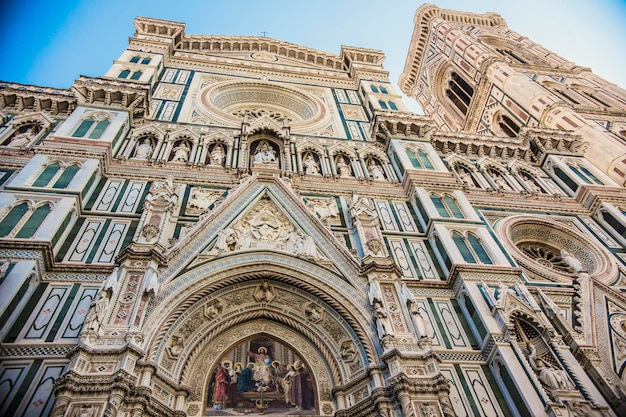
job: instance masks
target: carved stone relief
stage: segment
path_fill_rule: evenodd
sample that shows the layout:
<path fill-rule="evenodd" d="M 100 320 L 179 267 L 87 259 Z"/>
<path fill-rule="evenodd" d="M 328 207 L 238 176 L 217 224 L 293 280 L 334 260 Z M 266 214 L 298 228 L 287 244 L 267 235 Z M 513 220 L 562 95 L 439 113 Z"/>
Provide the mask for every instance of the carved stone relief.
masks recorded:
<path fill-rule="evenodd" d="M 235 224 L 220 231 L 214 245 L 208 254 L 217 255 L 234 251 L 252 249 L 267 249 L 287 252 L 291 254 L 314 258 L 316 259 L 321 257 L 314 240 L 311 236 L 307 236 L 302 230 L 298 230 L 276 206 L 270 200 L 261 200 Z"/>

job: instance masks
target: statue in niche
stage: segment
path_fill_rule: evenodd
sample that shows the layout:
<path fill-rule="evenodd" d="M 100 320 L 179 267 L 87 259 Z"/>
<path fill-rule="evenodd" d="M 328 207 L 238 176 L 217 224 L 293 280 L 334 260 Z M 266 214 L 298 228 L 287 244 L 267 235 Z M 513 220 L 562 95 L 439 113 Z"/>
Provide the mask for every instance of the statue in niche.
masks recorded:
<path fill-rule="evenodd" d="M 303 161 L 303 164 L 305 169 L 305 173 L 308 175 L 317 175 L 320 173 L 319 166 L 312 153 L 308 152 L 305 157 Z"/>
<path fill-rule="evenodd" d="M 85 319 L 85 329 L 96 332 L 99 331 L 100 327 L 104 322 L 109 303 L 109 298 L 104 294 L 100 293 L 98 299 L 92 301 L 90 308 Z"/>
<path fill-rule="evenodd" d="M 270 303 L 275 297 L 273 291 L 269 285 L 268 281 L 264 281 L 258 288 L 254 294 L 254 298 L 255 298 L 257 302 L 261 302 Z"/>
<path fill-rule="evenodd" d="M 512 191 L 511 187 L 503 176 L 499 171 L 491 169 L 489 173 L 491 177 L 500 190 Z"/>
<path fill-rule="evenodd" d="M 76 415 L 79 417 L 93 417 L 95 414 L 96 409 L 92 407 L 87 405 L 83 405 L 80 409 L 78 413 Z"/>
<path fill-rule="evenodd" d="M 370 177 L 374 180 L 385 180 L 386 178 L 380 165 L 377 164 L 375 159 L 374 158 L 370 158 L 368 165 L 368 170 Z"/>
<path fill-rule="evenodd" d="M 537 375 L 539 380 L 549 391 L 558 390 L 569 390 L 574 389 L 572 384 L 566 371 L 562 369 L 558 369 L 554 367 L 546 361 L 537 357 L 535 346 L 531 343 L 527 343 L 527 347 L 529 352 L 528 353 L 527 358 L 532 368 Z"/>
<path fill-rule="evenodd" d="M 469 187 L 476 187 L 476 184 L 474 179 L 472 175 L 465 167 L 458 165 L 457 168 L 457 173 L 464 184 Z"/>
<path fill-rule="evenodd" d="M 523 171 L 520 171 L 520 176 L 529 190 L 532 192 L 540 193 L 543 192 L 536 182 L 536 180 L 529 174 Z"/>
<path fill-rule="evenodd" d="M 346 178 L 353 177 L 352 172 L 350 165 L 346 163 L 343 156 L 339 155 L 335 158 L 335 164 L 338 176 Z"/>
<path fill-rule="evenodd" d="M 174 155 L 171 161 L 174 162 L 187 162 L 189 157 L 190 149 L 185 141 L 181 141 L 179 145 L 173 149 Z"/>
<path fill-rule="evenodd" d="M 423 316 L 419 310 L 419 307 L 412 292 L 409 289 L 404 281 L 401 285 L 401 296 L 407 307 L 412 321 L 418 334 L 418 338 L 428 338 L 427 323 Z"/>
<path fill-rule="evenodd" d="M 28 127 L 22 132 L 17 132 L 12 138 L 8 146 L 13 147 L 19 147 L 24 146 L 30 143 L 33 138 L 37 133 L 38 128 L 34 125 Z"/>
<path fill-rule="evenodd" d="M 565 249 L 561 249 L 560 251 L 560 255 L 562 259 L 574 272 L 574 273 L 578 273 L 584 270 L 582 263 L 575 257 Z"/>
<path fill-rule="evenodd" d="M 149 138 L 144 138 L 141 143 L 138 144 L 136 149 L 134 158 L 137 159 L 149 159 L 151 156 L 153 151 L 153 147 Z"/>
<path fill-rule="evenodd" d="M 256 150 L 253 161 L 256 164 L 264 164 L 268 163 L 275 162 L 276 158 L 276 154 L 274 150 L 267 140 L 263 140 L 259 145 Z"/>
<path fill-rule="evenodd" d="M 422 314 L 419 310 L 417 303 L 413 303 L 409 308 L 409 313 L 410 311 L 412 321 L 418 334 L 418 338 L 422 339 L 425 338 L 429 338 L 428 334 L 428 330 L 427 322 Z"/>
<path fill-rule="evenodd" d="M 222 145 L 218 143 L 219 144 L 216 144 L 211 152 L 210 157 L 210 165 L 221 166 L 223 166 L 225 155 L 224 150 Z"/>
<path fill-rule="evenodd" d="M 369 280 L 368 297 L 369 301 L 372 306 L 377 302 L 381 302 L 382 300 L 382 295 L 378 286 L 377 282 L 371 279 Z"/>
<path fill-rule="evenodd" d="M 391 325 L 390 320 L 388 314 L 380 301 L 376 300 L 374 303 L 374 313 L 373 313 L 376 323 L 376 327 L 379 338 L 382 339 L 388 335 L 392 335 Z"/>

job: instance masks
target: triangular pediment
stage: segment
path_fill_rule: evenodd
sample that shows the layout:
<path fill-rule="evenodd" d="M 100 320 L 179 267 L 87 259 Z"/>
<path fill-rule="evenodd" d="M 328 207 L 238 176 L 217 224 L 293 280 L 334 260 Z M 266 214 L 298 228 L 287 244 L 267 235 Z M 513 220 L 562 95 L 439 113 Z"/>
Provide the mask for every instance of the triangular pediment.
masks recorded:
<path fill-rule="evenodd" d="M 296 257 L 331 270 L 345 277 L 354 277 L 358 275 L 360 264 L 343 244 L 339 242 L 330 230 L 306 204 L 282 179 L 253 175 L 235 189 L 231 190 L 222 203 L 209 212 L 204 214 L 199 222 L 186 233 L 166 254 L 169 266 L 164 272 L 162 278 L 167 281 L 198 266 L 226 256 L 246 255 L 252 252 L 267 251 Z"/>

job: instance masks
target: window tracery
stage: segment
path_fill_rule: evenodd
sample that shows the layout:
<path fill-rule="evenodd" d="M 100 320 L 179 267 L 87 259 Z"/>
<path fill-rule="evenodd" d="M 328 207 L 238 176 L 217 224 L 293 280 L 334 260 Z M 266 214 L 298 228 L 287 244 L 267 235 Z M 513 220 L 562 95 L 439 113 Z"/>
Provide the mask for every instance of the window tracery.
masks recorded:
<path fill-rule="evenodd" d="M 507 115 L 500 112 L 496 114 L 495 121 L 496 128 L 494 133 L 503 135 L 507 137 L 515 137 L 519 134 L 520 130 L 520 126 L 516 123 Z"/>
<path fill-rule="evenodd" d="M 447 194 L 440 196 L 434 193 L 431 193 L 430 198 L 438 212 L 441 217 L 450 218 L 464 218 L 463 213 L 453 197 Z"/>
<path fill-rule="evenodd" d="M 52 188 L 61 189 L 66 188 L 79 170 L 81 166 L 77 163 L 73 163 L 66 165 L 59 162 L 52 162 L 45 166 L 37 178 L 33 181 L 32 186 L 35 187 L 48 187 L 52 184 Z"/>
<path fill-rule="evenodd" d="M 78 138 L 85 137 L 92 139 L 100 139 L 110 124 L 110 116 L 105 113 L 100 112 L 96 113 L 90 113 L 85 115 L 81 120 L 78 126 L 72 134 L 72 137 Z"/>
<path fill-rule="evenodd" d="M 565 260 L 561 256 L 560 250 L 545 243 L 539 242 L 526 242 L 518 244 L 518 248 L 525 254 L 536 262 L 545 267 L 547 267 L 563 273 L 569 274 L 574 272 Z"/>
<path fill-rule="evenodd" d="M 427 169 L 431 170 L 434 169 L 431 161 L 429 156 L 423 149 L 419 147 L 413 148 L 407 148 L 406 152 L 414 168 L 423 169 Z"/>
<path fill-rule="evenodd" d="M 473 87 L 455 71 L 450 74 L 445 93 L 449 99 L 463 115 L 466 115 L 469 107 L 470 102 L 474 92 Z"/>
<path fill-rule="evenodd" d="M 43 222 L 51 211 L 51 205 L 47 202 L 36 205 L 29 204 L 28 202 L 21 202 L 12 207 L 0 222 L 0 237 L 11 237 L 28 239 L 33 237 Z"/>
<path fill-rule="evenodd" d="M 480 239 L 472 232 L 462 233 L 458 231 L 453 231 L 451 234 L 453 239 L 465 262 L 470 263 L 474 263 L 493 264 L 493 263 L 482 244 Z"/>

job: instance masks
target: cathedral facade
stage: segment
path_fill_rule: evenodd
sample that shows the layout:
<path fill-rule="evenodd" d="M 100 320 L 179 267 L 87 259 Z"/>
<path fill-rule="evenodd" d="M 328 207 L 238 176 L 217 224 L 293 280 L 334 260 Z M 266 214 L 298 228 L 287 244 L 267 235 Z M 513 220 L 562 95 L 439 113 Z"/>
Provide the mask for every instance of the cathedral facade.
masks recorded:
<path fill-rule="evenodd" d="M 384 68 L 382 51 L 344 46 L 337 55 L 269 38 L 186 34 L 182 23 L 138 17 L 127 48 L 102 77 L 80 77 L 68 90 L 2 82 L 0 95 L 0 415 L 75 417 L 195 416 L 260 414 L 345 417 L 562 416 L 626 416 L 626 106 L 626 91 L 513 32 L 499 15 L 460 13 L 427 5 L 420 7 L 399 88 L 423 107 L 426 117 L 409 112 Z"/>

